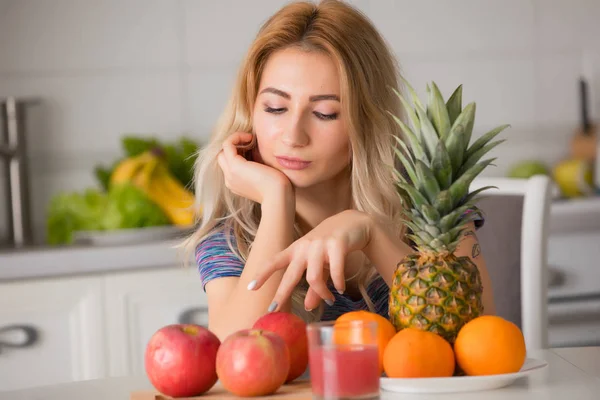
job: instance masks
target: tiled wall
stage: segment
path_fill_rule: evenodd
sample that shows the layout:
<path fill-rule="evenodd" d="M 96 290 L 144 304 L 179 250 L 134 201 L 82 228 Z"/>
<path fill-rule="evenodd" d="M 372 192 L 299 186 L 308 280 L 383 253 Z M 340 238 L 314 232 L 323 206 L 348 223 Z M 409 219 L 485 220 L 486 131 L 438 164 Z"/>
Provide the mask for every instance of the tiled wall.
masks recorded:
<path fill-rule="evenodd" d="M 112 161 L 120 152 L 119 138 L 126 133 L 155 134 L 168 139 L 184 134 L 205 138 L 225 102 L 238 63 L 262 21 L 287 1 L 281 0 L 103 0 L 0 0 L 0 95 L 41 97 L 42 104 L 31 109 L 28 133 L 33 204 L 38 239 L 43 238 L 44 208 L 51 194 L 61 190 L 77 190 L 95 183 L 92 173 L 95 163 Z M 498 168 L 488 170 L 488 175 L 501 175 L 515 160 L 536 157 L 552 162 L 566 155 L 569 138 L 578 120 L 577 77 L 584 72 L 592 81 L 592 96 L 600 94 L 600 0 L 355 0 L 356 4 L 373 20 L 396 52 L 406 77 L 422 92 L 426 81 L 435 79 L 446 96 L 459 82 L 464 84 L 464 99 L 478 101 L 477 135 L 500 123 L 512 123 L 512 129 L 504 134 L 510 139 L 499 153 Z M 4 215 L 0 215 L 0 227 L 6 227 Z M 0 209 L 4 210 L 2 194 Z"/>

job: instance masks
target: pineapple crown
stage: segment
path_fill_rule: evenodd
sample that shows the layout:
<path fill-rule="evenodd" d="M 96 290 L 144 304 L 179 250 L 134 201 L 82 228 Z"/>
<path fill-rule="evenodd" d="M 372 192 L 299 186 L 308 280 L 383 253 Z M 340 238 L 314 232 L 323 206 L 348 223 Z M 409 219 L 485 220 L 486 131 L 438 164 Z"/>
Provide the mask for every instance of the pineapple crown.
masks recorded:
<path fill-rule="evenodd" d="M 395 115 L 390 113 L 404 133 L 404 140 L 395 136 L 398 146 L 394 149 L 405 170 L 406 175 L 394 170 L 399 193 L 412 204 L 406 209 L 404 223 L 413 231 L 409 236 L 420 251 L 453 252 L 456 248 L 461 235 L 467 224 L 475 219 L 480 212 L 475 205 L 477 194 L 493 187 L 487 186 L 469 193 L 470 184 L 495 158 L 481 160 L 483 156 L 505 140 L 491 141 L 509 125 L 501 125 L 484 134 L 470 145 L 475 117 L 476 104 L 471 102 L 462 109 L 462 85 L 459 85 L 446 102 L 434 81 L 426 87 L 428 101 L 425 108 L 413 88 L 404 80 L 412 99 L 413 106 L 399 93 L 395 90 L 411 123 L 412 129 Z M 475 211 L 465 215 L 470 210 Z"/>

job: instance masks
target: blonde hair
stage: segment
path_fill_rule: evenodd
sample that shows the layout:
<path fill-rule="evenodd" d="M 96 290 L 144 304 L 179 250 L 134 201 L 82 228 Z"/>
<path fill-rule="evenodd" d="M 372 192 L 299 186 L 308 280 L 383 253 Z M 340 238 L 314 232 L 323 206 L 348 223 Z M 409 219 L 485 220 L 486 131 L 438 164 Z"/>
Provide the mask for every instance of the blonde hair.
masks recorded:
<path fill-rule="evenodd" d="M 246 261 L 260 222 L 260 205 L 234 194 L 225 187 L 224 178 L 216 159 L 227 137 L 237 131 L 252 132 L 252 113 L 264 66 L 270 55 L 279 50 L 294 47 L 308 52 L 317 51 L 329 55 L 337 65 L 340 78 L 342 115 L 346 118 L 351 147 L 351 191 L 354 208 L 388 222 L 392 221 L 394 230 L 402 235 L 399 217 L 403 208 L 390 170 L 395 164 L 393 135 L 399 136 L 399 128 L 388 113 L 400 114 L 399 100 L 391 89 L 398 89 L 398 66 L 388 46 L 369 20 L 359 11 L 341 1 L 325 0 L 317 4 L 310 2 L 293 2 L 283 7 L 265 22 L 261 28 L 242 63 L 228 104 L 217 124 L 209 143 L 199 152 L 195 168 L 195 191 L 198 205 L 203 211 L 197 230 L 182 244 L 187 254 L 193 253 L 200 242 L 219 228 L 232 232 L 236 242 L 235 247 L 227 235 L 230 247 L 242 260 Z M 302 305 L 307 285 L 304 280 L 292 295 L 292 311 L 308 321 L 320 318 L 321 309 L 307 313 Z M 356 277 L 359 290 L 372 311 L 373 305 L 364 288 L 375 275 L 374 267 L 367 266 Z M 296 238 L 303 236 L 296 223 Z"/>

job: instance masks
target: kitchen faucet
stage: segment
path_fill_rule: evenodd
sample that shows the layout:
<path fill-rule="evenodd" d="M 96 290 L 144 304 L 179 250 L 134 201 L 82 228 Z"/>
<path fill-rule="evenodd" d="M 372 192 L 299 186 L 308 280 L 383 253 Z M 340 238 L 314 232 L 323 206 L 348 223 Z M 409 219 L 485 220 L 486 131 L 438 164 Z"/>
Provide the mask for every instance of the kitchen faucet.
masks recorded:
<path fill-rule="evenodd" d="M 25 136 L 24 132 L 25 112 L 27 105 L 36 104 L 37 100 L 18 100 L 13 97 L 0 99 L 0 159 L 4 161 L 5 167 L 5 184 L 8 197 L 9 246 L 20 247 L 32 244 L 32 236 L 29 193 L 29 185 Z"/>

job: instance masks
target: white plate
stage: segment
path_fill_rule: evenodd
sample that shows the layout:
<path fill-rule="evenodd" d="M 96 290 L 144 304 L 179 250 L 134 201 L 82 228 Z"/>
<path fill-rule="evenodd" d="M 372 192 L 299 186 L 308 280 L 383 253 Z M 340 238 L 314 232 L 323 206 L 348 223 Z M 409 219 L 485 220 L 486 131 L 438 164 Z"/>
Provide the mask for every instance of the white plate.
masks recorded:
<path fill-rule="evenodd" d="M 170 239 L 182 238 L 191 231 L 191 227 L 182 227 L 171 225 L 151 227 L 126 229 L 109 231 L 76 231 L 73 235 L 73 243 L 77 244 L 101 246 L 130 245 Z"/>
<path fill-rule="evenodd" d="M 533 372 L 547 367 L 548 363 L 542 360 L 527 358 L 523 366 L 520 371 L 516 373 L 481 376 L 462 376 L 439 378 L 389 378 L 383 377 L 380 381 L 381 389 L 392 392 L 405 393 L 450 393 L 475 391 L 495 389 L 507 386 L 513 383 L 516 379 L 527 376 Z"/>

